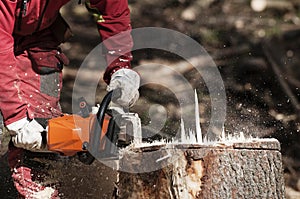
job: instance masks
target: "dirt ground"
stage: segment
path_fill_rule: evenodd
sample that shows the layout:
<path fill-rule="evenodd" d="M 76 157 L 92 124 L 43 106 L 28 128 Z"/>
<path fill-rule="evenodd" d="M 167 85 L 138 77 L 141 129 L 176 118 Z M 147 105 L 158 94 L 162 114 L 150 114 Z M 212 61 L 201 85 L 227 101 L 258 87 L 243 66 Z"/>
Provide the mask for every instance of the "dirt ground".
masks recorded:
<path fill-rule="evenodd" d="M 275 137 L 281 142 L 287 198 L 292 199 L 300 198 L 300 158 L 299 154 L 300 142 L 300 126 L 299 122 L 300 100 L 300 72 L 299 68 L 300 58 L 300 3 L 296 0 L 282 0 L 280 6 L 275 3 L 269 5 L 264 11 L 258 12 L 253 11 L 250 0 L 167 0 L 163 1 L 155 0 L 129 0 L 130 7 L 132 14 L 132 27 L 162 27 L 178 31 L 187 35 L 199 42 L 212 57 L 218 67 L 225 84 L 227 100 L 227 112 L 225 126 L 226 134 L 243 132 L 245 135 L 257 137 Z M 112 194 L 116 175 L 114 170 L 97 161 L 90 165 L 84 165 L 75 159 L 58 157 L 54 160 L 42 160 L 55 177 L 54 181 L 59 181 L 63 198 L 110 198 Z M 70 65 L 64 68 L 64 86 L 61 103 L 64 112 L 71 112 L 72 93 L 75 76 L 82 62 L 86 56 L 100 41 L 93 19 L 87 12 L 84 6 L 78 5 L 73 1 L 66 6 L 62 12 L 74 32 L 74 37 L 62 46 L 71 61 Z M 169 120 L 166 124 L 162 132 L 152 138 L 171 136 L 179 118 L 176 108 L 178 104 L 171 93 L 160 87 L 148 85 L 140 89 L 141 97 L 133 110 L 139 113 L 144 123 L 149 123 L 148 113 L 147 109 L 151 103 L 160 104 L 167 108 Z M 201 122 L 204 132 L 209 124 L 210 112 L 210 101 L 209 94 L 201 76 L 197 75 L 191 68 L 187 67 L 182 73 L 199 94 Z M 175 66 L 182 60 L 174 55 L 155 50 L 147 49 L 133 52 L 134 57 L 133 65 L 137 66 L 142 63 L 157 63 Z M 1 198 L 16 198 L 16 193 L 12 185 L 6 160 L 6 142 L 1 146 L 2 154 L 0 161 L 0 192 Z M 101 99 L 105 92 L 105 84 L 100 80 L 96 99 Z"/>

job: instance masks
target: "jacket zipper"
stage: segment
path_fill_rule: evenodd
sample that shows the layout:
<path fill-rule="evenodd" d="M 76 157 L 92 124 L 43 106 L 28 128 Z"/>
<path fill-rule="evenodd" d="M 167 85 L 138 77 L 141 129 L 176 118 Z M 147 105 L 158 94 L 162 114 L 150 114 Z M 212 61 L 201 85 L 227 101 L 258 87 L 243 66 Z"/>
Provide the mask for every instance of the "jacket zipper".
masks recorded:
<path fill-rule="evenodd" d="M 49 0 L 47 0 L 44 7 L 40 17 L 38 23 L 36 30 L 33 32 L 37 32 L 40 28 L 43 18 L 49 3 Z"/>

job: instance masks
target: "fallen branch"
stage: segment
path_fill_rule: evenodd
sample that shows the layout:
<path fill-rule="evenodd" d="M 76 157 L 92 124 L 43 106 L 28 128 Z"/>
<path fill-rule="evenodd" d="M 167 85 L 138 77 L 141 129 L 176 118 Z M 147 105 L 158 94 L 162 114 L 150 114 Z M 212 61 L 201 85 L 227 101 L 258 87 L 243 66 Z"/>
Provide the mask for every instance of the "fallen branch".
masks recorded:
<path fill-rule="evenodd" d="M 286 80 L 285 81 L 285 77 L 282 75 L 283 73 L 280 69 L 280 67 L 274 59 L 271 54 L 269 48 L 270 48 L 268 44 L 265 42 L 264 44 L 265 48 L 263 48 L 263 51 L 266 57 L 274 72 L 283 90 L 288 97 L 289 97 L 292 104 L 295 109 L 298 116 L 299 118 L 300 105 L 297 98 L 293 93 Z"/>

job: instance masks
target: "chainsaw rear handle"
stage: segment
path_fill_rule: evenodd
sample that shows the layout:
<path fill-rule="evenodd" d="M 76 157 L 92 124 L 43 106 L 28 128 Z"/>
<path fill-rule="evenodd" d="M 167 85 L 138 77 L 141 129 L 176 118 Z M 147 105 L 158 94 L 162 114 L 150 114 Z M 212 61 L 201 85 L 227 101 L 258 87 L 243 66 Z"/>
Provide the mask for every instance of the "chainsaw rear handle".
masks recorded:
<path fill-rule="evenodd" d="M 111 91 L 106 94 L 101 103 L 98 111 L 96 115 L 97 122 L 96 120 L 95 124 L 94 129 L 94 132 L 91 134 L 94 135 L 89 137 L 92 138 L 90 141 L 89 147 L 89 151 L 92 155 L 96 156 L 96 155 L 99 151 L 97 150 L 99 150 L 101 135 L 103 125 L 105 114 L 111 101 L 112 97 L 113 91 Z"/>

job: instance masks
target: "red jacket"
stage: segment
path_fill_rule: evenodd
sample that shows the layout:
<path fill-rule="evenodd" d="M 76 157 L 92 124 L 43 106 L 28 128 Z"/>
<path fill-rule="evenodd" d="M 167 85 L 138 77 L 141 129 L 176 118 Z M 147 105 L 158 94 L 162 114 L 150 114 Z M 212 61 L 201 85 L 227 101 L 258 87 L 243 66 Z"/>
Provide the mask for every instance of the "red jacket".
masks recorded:
<path fill-rule="evenodd" d="M 14 68 L 16 67 L 14 46 L 16 37 L 31 35 L 46 29 L 54 22 L 59 13 L 59 9 L 71 0 L 28 0 L 25 11 L 21 12 L 22 0 L 13 1 L 9 0 L 0 0 L 0 58 L 1 62 L 0 71 L 0 108 L 6 124 L 11 123 L 26 116 L 26 106 L 18 94 L 18 90 L 14 85 L 17 78 L 18 74 L 14 73 Z M 88 3 L 90 8 L 102 15 L 98 17 L 102 19 L 97 21 L 99 32 L 103 41 L 111 36 L 121 32 L 126 31 L 126 34 L 122 35 L 122 38 L 113 41 L 109 43 L 104 43 L 108 51 L 119 52 L 113 55 L 106 55 L 109 62 L 117 57 L 121 56 L 126 59 L 131 60 L 131 56 L 130 51 L 132 47 L 132 39 L 128 30 L 131 30 L 130 21 L 130 12 L 128 8 L 127 0 L 91 0 Z M 104 78 L 106 82 L 109 82 L 110 76 L 117 67 L 124 67 L 118 61 L 114 61 L 107 69 Z M 20 22 L 20 12 L 22 15 L 22 19 Z"/>

